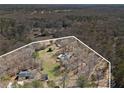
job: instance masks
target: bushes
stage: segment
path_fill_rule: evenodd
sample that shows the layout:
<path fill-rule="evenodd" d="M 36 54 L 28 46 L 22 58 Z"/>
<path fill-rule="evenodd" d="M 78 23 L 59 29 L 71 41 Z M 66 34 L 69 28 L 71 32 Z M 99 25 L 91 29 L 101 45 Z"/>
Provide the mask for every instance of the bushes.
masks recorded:
<path fill-rule="evenodd" d="M 33 81 L 32 84 L 33 88 L 42 88 L 43 86 L 42 82 L 37 80 Z"/>
<path fill-rule="evenodd" d="M 54 76 L 59 76 L 61 74 L 60 69 L 60 65 L 58 65 L 54 67 L 53 72 L 54 72 Z"/>
<path fill-rule="evenodd" d="M 7 75 L 6 76 L 2 76 L 0 79 L 2 81 L 7 81 L 11 79 L 11 77 Z"/>
<path fill-rule="evenodd" d="M 39 53 L 37 52 L 33 52 L 32 56 L 34 57 L 32 58 L 39 58 Z"/>

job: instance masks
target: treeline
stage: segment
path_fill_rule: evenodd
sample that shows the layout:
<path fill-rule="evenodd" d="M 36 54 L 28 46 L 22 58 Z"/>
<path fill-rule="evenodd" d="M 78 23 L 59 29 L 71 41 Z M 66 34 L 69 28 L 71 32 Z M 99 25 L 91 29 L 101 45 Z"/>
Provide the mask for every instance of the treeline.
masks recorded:
<path fill-rule="evenodd" d="M 17 24 L 16 21 L 16 20 L 8 18 L 0 18 L 0 34 L 2 35 L 8 39 L 14 39 L 19 40 L 24 37 L 24 33 L 23 33 L 25 29 L 25 25 L 21 24 Z"/>
<path fill-rule="evenodd" d="M 79 21 L 85 21 L 83 22 L 87 21 L 90 22 L 88 21 L 93 21 L 98 20 L 107 21 L 107 17 L 105 16 L 96 16 L 90 15 L 92 16 L 88 15 L 90 16 L 85 16 L 77 15 L 79 16 L 73 15 L 67 15 L 66 17 L 71 20 L 74 21 L 74 20 Z"/>

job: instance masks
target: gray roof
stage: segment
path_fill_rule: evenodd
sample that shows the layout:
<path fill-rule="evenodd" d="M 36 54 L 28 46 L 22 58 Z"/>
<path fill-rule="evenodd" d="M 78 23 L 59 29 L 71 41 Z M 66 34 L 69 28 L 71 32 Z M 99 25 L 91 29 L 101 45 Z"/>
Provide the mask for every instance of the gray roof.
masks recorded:
<path fill-rule="evenodd" d="M 58 58 L 63 62 L 64 62 L 69 60 L 71 56 L 69 53 L 63 53 L 59 55 Z"/>
<path fill-rule="evenodd" d="M 32 75 L 32 73 L 28 71 L 20 71 L 17 75 L 17 76 L 22 77 L 31 77 Z"/>

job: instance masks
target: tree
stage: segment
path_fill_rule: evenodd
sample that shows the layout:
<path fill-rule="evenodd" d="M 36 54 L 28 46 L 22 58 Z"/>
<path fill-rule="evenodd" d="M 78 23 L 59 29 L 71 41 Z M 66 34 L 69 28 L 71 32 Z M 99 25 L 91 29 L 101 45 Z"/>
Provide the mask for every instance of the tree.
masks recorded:
<path fill-rule="evenodd" d="M 78 88 L 79 87 L 84 88 L 85 87 L 89 87 L 90 86 L 89 82 L 84 76 L 80 76 L 77 81 Z"/>

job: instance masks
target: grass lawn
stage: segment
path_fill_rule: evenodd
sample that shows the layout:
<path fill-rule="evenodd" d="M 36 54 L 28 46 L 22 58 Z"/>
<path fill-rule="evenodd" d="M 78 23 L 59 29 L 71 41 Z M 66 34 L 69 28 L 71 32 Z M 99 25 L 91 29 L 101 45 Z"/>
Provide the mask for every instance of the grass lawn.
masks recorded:
<path fill-rule="evenodd" d="M 55 76 L 55 72 L 54 71 L 55 67 L 58 67 L 60 64 L 56 62 L 56 58 L 54 57 L 53 56 L 56 51 L 55 46 L 50 46 L 45 49 L 38 52 L 38 57 L 43 61 L 42 65 L 43 63 L 43 73 L 48 74 L 49 79 L 52 79 L 53 80 L 57 78 L 57 76 Z M 54 48 L 52 52 L 47 52 L 47 51 L 50 47 Z"/>
<path fill-rule="evenodd" d="M 44 62 L 43 67 L 44 65 L 44 71 L 43 72 L 48 74 L 48 77 L 51 79 L 53 79 L 58 78 L 53 74 L 55 73 L 54 70 L 55 66 L 56 67 L 60 65 L 57 63 L 53 64 L 52 62 Z"/>

